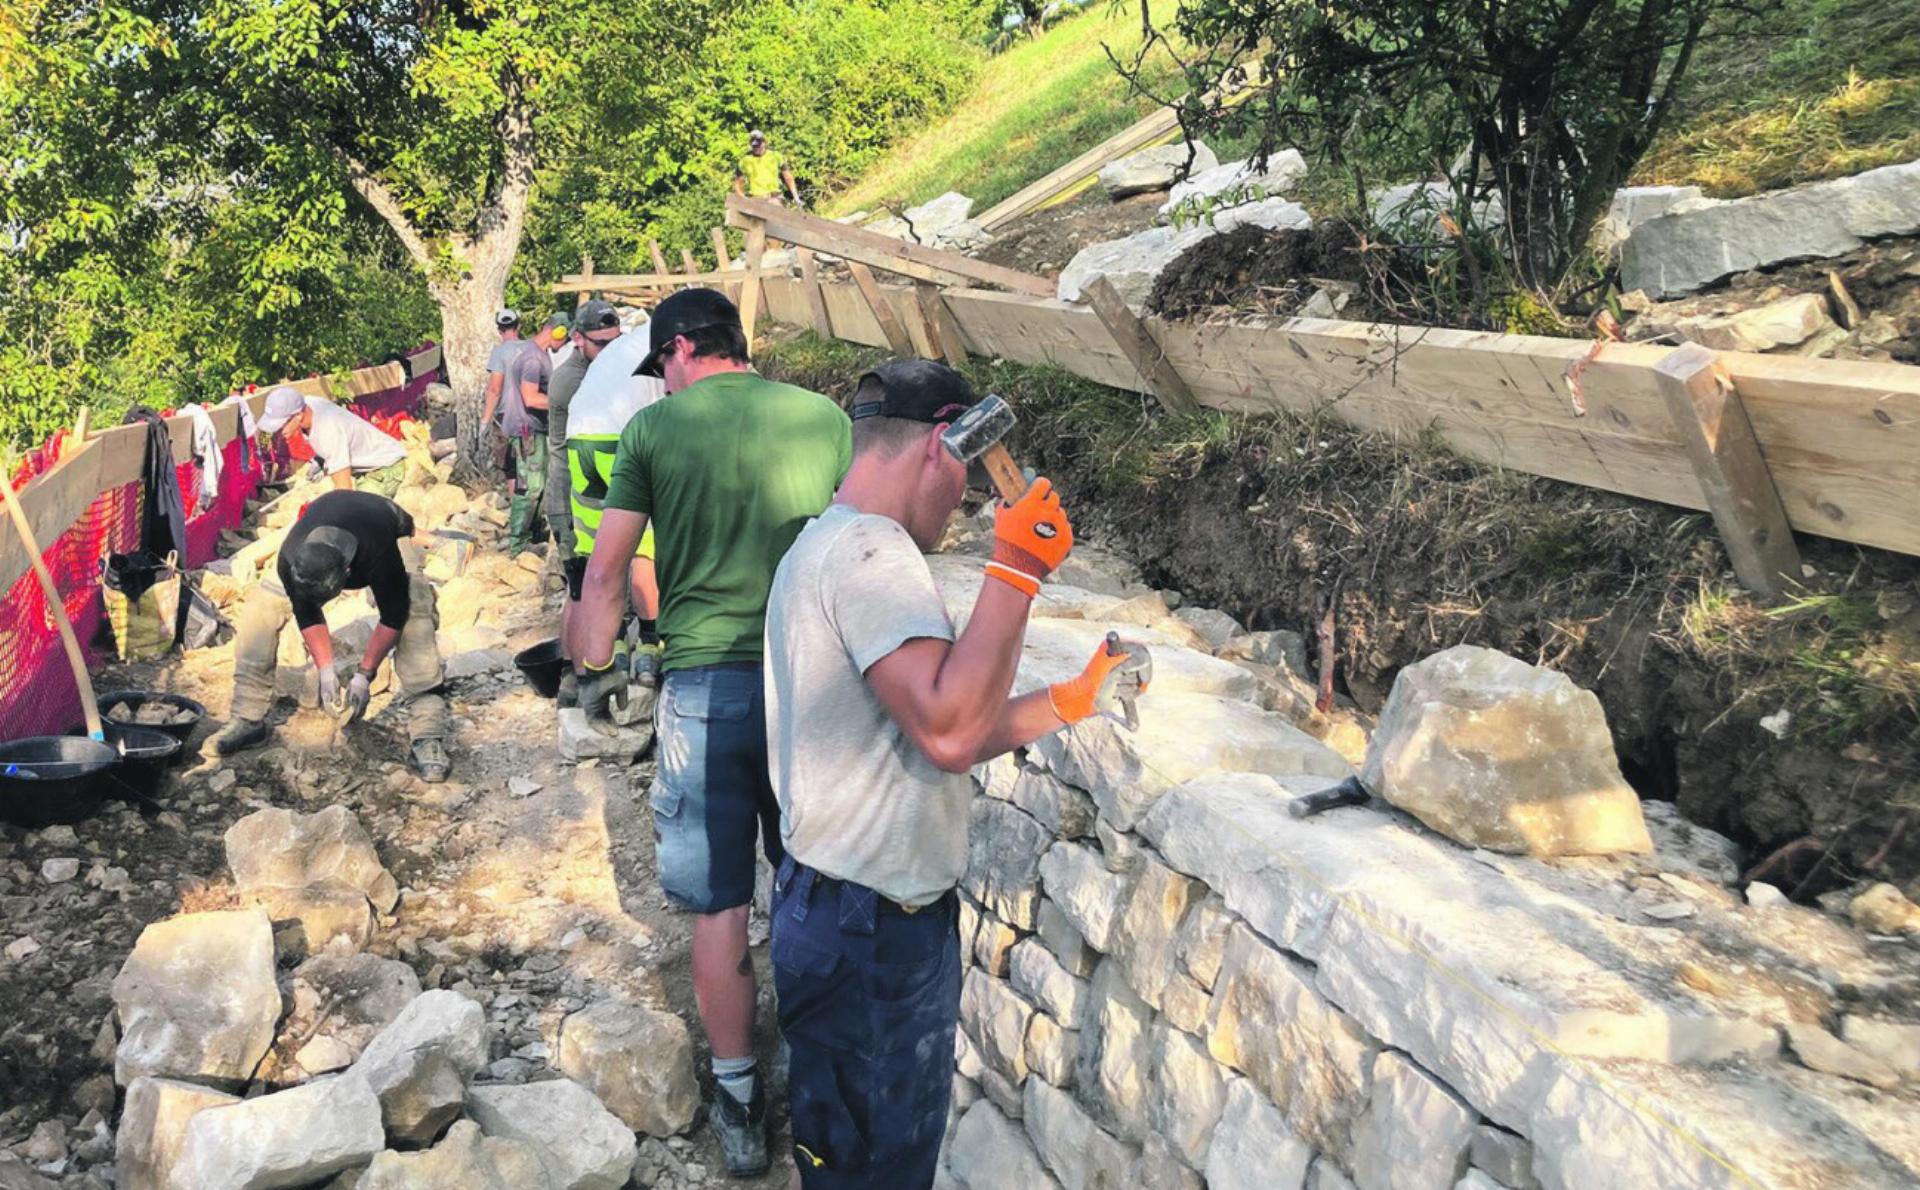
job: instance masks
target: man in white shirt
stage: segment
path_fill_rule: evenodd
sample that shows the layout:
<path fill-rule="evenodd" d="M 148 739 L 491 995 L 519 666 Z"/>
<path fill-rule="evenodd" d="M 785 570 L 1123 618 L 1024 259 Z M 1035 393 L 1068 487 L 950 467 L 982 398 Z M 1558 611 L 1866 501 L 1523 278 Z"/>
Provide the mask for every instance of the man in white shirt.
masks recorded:
<path fill-rule="evenodd" d="M 351 412 L 322 397 L 305 396 L 290 386 L 279 386 L 268 395 L 256 428 L 261 434 L 285 436 L 291 442 L 302 442 L 309 447 L 319 470 L 330 478 L 334 488 L 368 491 L 391 499 L 405 477 L 406 451 L 402 443 Z"/>
<path fill-rule="evenodd" d="M 1070 725 L 1146 688 L 1151 663 L 1143 646 L 1102 647 L 1078 678 L 1010 698 L 1032 599 L 1072 548 L 1072 528 L 1048 480 L 1038 479 L 1018 503 L 997 505 L 994 553 L 966 629 L 956 634 L 922 553 L 935 545 L 968 487 L 968 468 L 945 450 L 940 432 L 978 400 L 961 376 L 940 363 L 911 360 L 890 363 L 863 376 L 853 398 L 853 461 L 832 505 L 803 530 L 778 567 L 767 608 L 765 656 L 770 767 L 787 855 L 775 879 L 771 949 L 782 1032 L 791 1049 L 789 1092 L 798 1181 L 804 1187 L 922 1190 L 932 1185 L 949 1105 L 960 988 L 956 886 L 967 868 L 972 766 Z"/>

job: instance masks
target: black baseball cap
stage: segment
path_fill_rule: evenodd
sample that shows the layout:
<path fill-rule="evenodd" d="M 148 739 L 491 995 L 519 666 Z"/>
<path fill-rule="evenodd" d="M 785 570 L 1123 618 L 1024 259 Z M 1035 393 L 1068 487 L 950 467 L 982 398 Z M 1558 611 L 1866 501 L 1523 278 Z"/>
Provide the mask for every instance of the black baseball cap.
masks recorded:
<path fill-rule="evenodd" d="M 741 327 L 740 314 L 735 304 L 719 291 L 706 288 L 691 288 L 676 292 L 665 299 L 655 308 L 651 321 L 652 347 L 633 374 L 657 378 L 663 375 L 662 351 L 669 349 L 676 337 L 709 327 L 724 326 Z"/>
<path fill-rule="evenodd" d="M 582 304 L 574 314 L 574 331 L 584 334 L 603 330 L 619 328 L 620 324 L 617 312 L 611 303 L 598 299 L 593 299 Z"/>
<path fill-rule="evenodd" d="M 891 361 L 861 376 L 854 393 L 850 415 L 855 420 L 872 417 L 884 417 L 933 424 L 952 422 L 981 399 L 964 377 L 944 363 L 930 360 L 907 359 Z"/>

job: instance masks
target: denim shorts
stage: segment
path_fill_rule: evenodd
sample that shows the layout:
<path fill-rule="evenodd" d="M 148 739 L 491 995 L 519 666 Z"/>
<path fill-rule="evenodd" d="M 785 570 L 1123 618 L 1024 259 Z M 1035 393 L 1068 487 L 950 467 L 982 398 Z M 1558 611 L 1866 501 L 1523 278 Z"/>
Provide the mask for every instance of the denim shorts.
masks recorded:
<path fill-rule="evenodd" d="M 951 1100 L 961 980 L 956 898 L 953 892 L 912 915 L 890 905 L 865 886 L 828 880 L 788 857 L 774 883 L 771 951 L 780 1025 L 791 1052 L 789 1092 L 795 1159 L 805 1190 L 925 1190 L 933 1184 Z"/>
<path fill-rule="evenodd" d="M 749 904 L 754 894 L 756 837 L 776 869 L 784 854 L 779 831 L 779 810 L 769 779 L 762 669 L 757 661 L 688 668 L 667 672 L 656 710 L 657 763 L 650 798 L 656 830 L 656 865 L 663 892 L 680 908 L 697 913 L 712 913 Z"/>

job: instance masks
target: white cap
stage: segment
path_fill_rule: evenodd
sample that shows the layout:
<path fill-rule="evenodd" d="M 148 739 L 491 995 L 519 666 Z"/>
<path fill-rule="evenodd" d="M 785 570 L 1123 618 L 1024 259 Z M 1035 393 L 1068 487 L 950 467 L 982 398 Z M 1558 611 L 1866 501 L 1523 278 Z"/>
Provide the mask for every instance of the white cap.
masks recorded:
<path fill-rule="evenodd" d="M 764 132 L 758 129 L 754 129 L 749 132 L 749 141 L 765 141 L 766 139 Z"/>
<path fill-rule="evenodd" d="M 290 421 L 304 412 L 307 406 L 305 397 L 293 387 L 284 385 L 271 390 L 265 401 L 262 414 L 257 423 L 258 432 L 271 435 L 277 433 Z"/>
<path fill-rule="evenodd" d="M 518 325 L 520 317 L 517 311 L 511 308 L 502 308 L 496 313 L 495 322 L 497 328 L 505 328 Z"/>

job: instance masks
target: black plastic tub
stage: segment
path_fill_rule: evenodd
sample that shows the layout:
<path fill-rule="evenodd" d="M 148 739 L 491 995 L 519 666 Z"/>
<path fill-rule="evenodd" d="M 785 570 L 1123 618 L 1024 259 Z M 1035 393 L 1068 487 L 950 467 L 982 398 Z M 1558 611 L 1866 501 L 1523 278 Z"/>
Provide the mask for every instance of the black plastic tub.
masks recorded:
<path fill-rule="evenodd" d="M 159 703 L 191 712 L 193 717 L 188 722 L 169 724 L 140 724 L 127 721 L 122 726 L 138 726 L 162 732 L 185 744 L 207 715 L 204 705 L 186 696 L 156 691 L 125 690 L 111 692 L 98 696 L 98 705 L 103 721 L 110 720 L 110 711 L 117 706 L 128 705 L 136 707 L 143 703 Z"/>
<path fill-rule="evenodd" d="M 180 740 L 157 727 L 116 723 L 108 721 L 102 724 L 106 742 L 118 752 L 121 759 L 114 778 L 145 799 L 155 799 L 165 780 L 167 769 L 186 748 Z M 118 792 L 109 786 L 107 793 Z"/>
<path fill-rule="evenodd" d="M 95 814 L 114 785 L 110 772 L 121 759 L 117 749 L 86 737 L 28 737 L 0 744 L 0 820 L 30 828 L 81 822 Z"/>
<path fill-rule="evenodd" d="M 532 688 L 543 698 L 556 698 L 567 662 L 563 658 L 558 637 L 539 643 L 521 651 L 515 656 L 515 664 Z"/>

